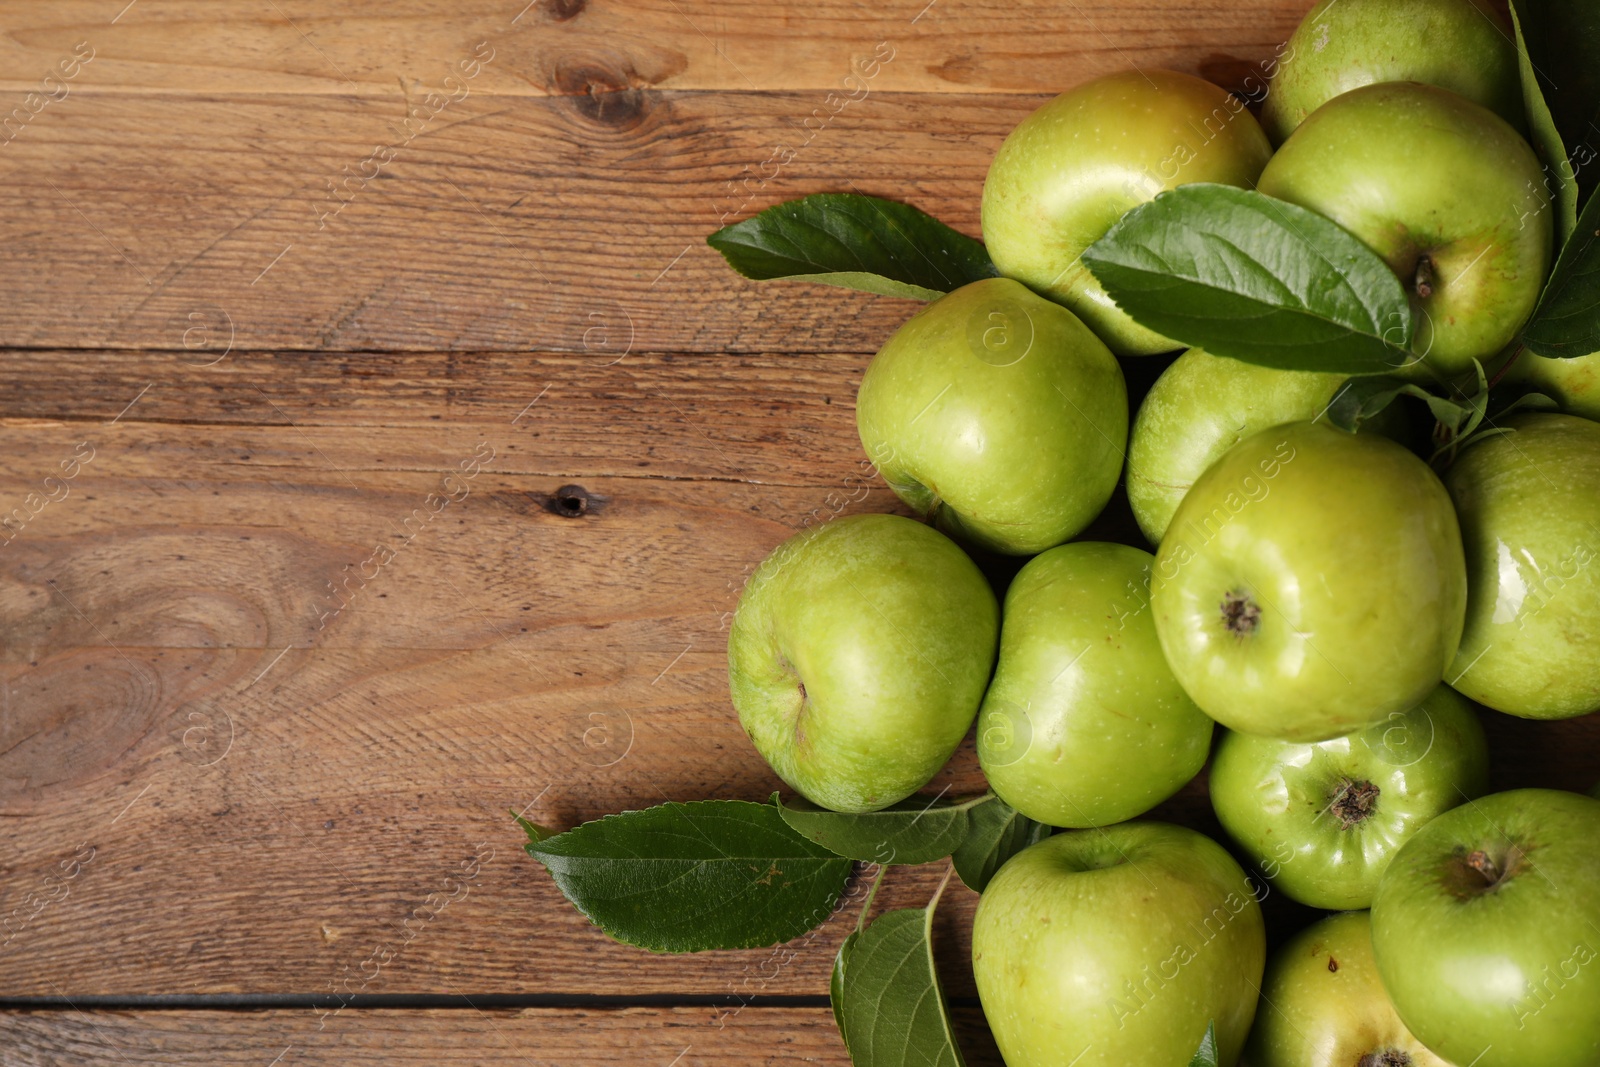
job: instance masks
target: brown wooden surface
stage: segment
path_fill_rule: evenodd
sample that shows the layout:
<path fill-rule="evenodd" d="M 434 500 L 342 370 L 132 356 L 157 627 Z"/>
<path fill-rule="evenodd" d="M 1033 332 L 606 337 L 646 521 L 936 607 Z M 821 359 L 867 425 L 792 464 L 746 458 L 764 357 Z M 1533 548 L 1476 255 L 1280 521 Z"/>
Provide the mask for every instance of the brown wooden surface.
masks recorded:
<path fill-rule="evenodd" d="M 527 8 L 416 1 L 383 5 L 74 2 L 0 5 L 0 97 L 16 107 L 81 40 L 95 55 L 0 151 L 0 510 L 27 517 L 0 555 L 0 998 L 57 997 L 53 1009 L 0 1013 L 3 1063 L 599 1062 L 845 1062 L 825 1006 L 673 1007 L 675 997 L 821 997 L 848 914 L 782 950 L 662 957 L 612 944 L 575 913 L 525 854 L 508 808 L 557 826 L 669 798 L 762 797 L 778 784 L 742 735 L 727 700 L 723 622 L 750 568 L 808 517 L 897 508 L 886 489 L 847 500 L 846 479 L 863 472 L 852 401 L 866 359 L 914 305 L 842 291 L 741 282 L 702 241 L 714 226 L 803 192 L 853 188 L 909 200 L 974 234 L 983 172 L 1003 135 L 1048 93 L 1129 63 L 1175 66 L 1234 82 L 1293 28 L 1301 3 L 938 2 L 928 6 L 550 0 Z M 1600 723 L 1494 725 L 1499 784 L 1591 785 Z M 318 228 L 325 183 L 396 138 L 392 124 L 484 39 L 495 57 L 341 212 Z M 602 998 L 523 1010 L 356 1008 L 323 1020 L 306 998 L 329 995 Z M 947 894 L 937 939 L 950 992 L 971 998 L 965 934 L 977 898 L 959 886 Z M 810 138 L 803 122 L 881 40 L 896 49 L 870 88 Z M 299 997 L 296 1009 L 217 1012 L 206 999 L 163 1001 L 164 1010 L 72 1010 L 69 1001 L 149 997 Z M 893 871 L 881 906 L 923 904 L 941 871 Z M 1201 782 L 1157 814 L 1212 828 Z M 982 789 L 969 744 L 933 788 Z M 590 499 L 582 517 L 562 516 L 556 491 L 576 483 Z M 760 180 L 775 145 L 802 145 L 792 164 Z M 400 545 L 392 562 L 353 580 L 379 544 Z M 962 1011 L 969 1052 L 984 1062 L 981 1022 Z M 472 455 L 488 458 L 470 482 L 448 477 Z M 650 1007 L 605 1007 L 605 997 L 657 997 Z M 1271 901 L 1280 929 L 1304 917 Z M 456 497 L 424 522 L 430 493 Z"/>

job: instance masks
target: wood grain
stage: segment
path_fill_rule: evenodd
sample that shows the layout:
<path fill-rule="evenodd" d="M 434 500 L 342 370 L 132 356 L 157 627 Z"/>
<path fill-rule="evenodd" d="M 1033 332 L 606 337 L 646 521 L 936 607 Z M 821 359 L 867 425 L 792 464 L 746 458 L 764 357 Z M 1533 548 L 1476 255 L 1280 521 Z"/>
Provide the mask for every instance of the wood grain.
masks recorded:
<path fill-rule="evenodd" d="M 7 1067 L 68 1067 L 94 1062 L 145 1065 L 191 1062 L 226 1067 L 333 1065 L 449 1065 L 638 1064 L 644 1067 L 686 1067 L 804 1062 L 843 1067 L 851 1062 L 834 1032 L 828 1009 L 750 1009 L 734 1014 L 713 1008 L 611 1010 L 566 1009 L 407 1011 L 350 1011 L 320 1019 L 317 1011 L 208 1012 L 192 1011 L 83 1012 L 67 1011 L 0 1014 L 0 1042 L 5 1043 Z"/>
<path fill-rule="evenodd" d="M 395 97 L 405 83 L 437 86 L 480 41 L 491 41 L 497 57 L 483 76 L 483 90 L 499 95 L 575 95 L 630 89 L 749 91 L 840 89 L 856 55 L 870 55 L 882 41 L 895 50 L 878 88 L 894 92 L 1057 92 L 1069 83 L 1132 65 L 1203 71 L 1266 55 L 1286 38 L 1309 5 L 1302 0 L 1244 0 L 1178 5 L 1089 0 L 1061 3 L 1044 0 L 899 0 L 887 5 L 703 0 L 403 0 L 376 8 L 334 8 L 307 0 L 284 0 L 242 8 L 220 3 L 138 0 L 118 17 L 124 0 L 76 0 L 38 5 L 11 0 L 0 8 L 7 34 L 0 44 L 0 91 L 29 92 L 78 42 L 91 42 L 95 58 L 67 85 L 68 93 L 179 91 L 296 93 Z"/>
<path fill-rule="evenodd" d="M 467 992 L 819 994 L 850 915 L 838 915 L 813 939 L 778 951 L 658 957 L 610 943 L 571 909 L 520 845 L 508 808 L 556 827 L 668 799 L 761 798 L 778 785 L 738 727 L 726 697 L 724 620 L 750 567 L 809 517 L 896 507 L 886 490 L 865 487 L 852 410 L 860 356 L 633 356 L 609 366 L 566 355 L 233 353 L 212 367 L 188 367 L 172 353 L 16 352 L 0 363 L 0 391 L 18 413 L 0 422 L 0 510 L 13 513 L 87 443 L 93 455 L 0 549 L 5 728 L 0 744 L 0 808 L 12 843 L 0 866 L 0 916 L 14 915 L 0 986 L 13 994 Z M 1502 784 L 1588 785 L 1600 739 L 1594 718 L 1563 724 L 1498 724 Z M 971 994 L 964 935 L 975 897 L 952 890 L 940 945 L 952 990 Z M 932 891 L 937 869 L 894 871 L 883 906 L 919 906 Z M 1216 831 L 1199 781 L 1156 814 Z M 969 744 L 934 788 L 982 789 Z M 590 496 L 581 518 L 557 514 L 556 489 L 577 482 Z M 425 522 L 413 518 L 431 493 L 455 498 Z M 1275 924 L 1288 929 L 1305 917 L 1271 897 Z M 487 444 L 493 455 L 467 480 L 458 465 Z M 363 567 L 380 543 L 396 549 L 390 562 Z"/>

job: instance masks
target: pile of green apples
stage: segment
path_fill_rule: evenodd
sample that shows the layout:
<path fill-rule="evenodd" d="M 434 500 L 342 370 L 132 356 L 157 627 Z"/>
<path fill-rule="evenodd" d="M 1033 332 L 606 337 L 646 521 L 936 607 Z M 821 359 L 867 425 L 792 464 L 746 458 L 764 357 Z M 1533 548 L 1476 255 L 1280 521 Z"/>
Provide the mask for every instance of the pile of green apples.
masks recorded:
<path fill-rule="evenodd" d="M 1593 1067 L 1600 1063 L 1600 800 L 1548 788 L 1487 794 L 1490 753 L 1480 715 L 1562 720 L 1600 710 L 1600 418 L 1594 357 L 1558 360 L 1508 352 L 1552 264 L 1552 225 L 1541 165 L 1524 137 L 1516 52 L 1502 17 L 1477 0 L 1324 0 L 1307 17 L 1273 71 L 1260 119 L 1224 90 L 1185 74 L 1147 69 L 1103 77 L 1056 97 L 1022 122 L 998 150 L 983 188 L 982 232 L 1001 276 L 961 286 L 919 311 L 880 349 L 860 385 L 856 418 L 865 453 L 899 498 L 928 522 L 883 513 L 836 518 L 785 541 L 750 578 L 730 628 L 730 686 L 743 727 L 780 778 L 817 806 L 866 813 L 905 800 L 933 779 L 976 723 L 978 760 L 994 794 L 1028 818 L 1062 830 L 1011 857 L 984 890 L 973 925 L 973 968 L 987 1021 L 1009 1067 L 1185 1064 L 1210 1025 L 1224 1065 Z M 1084 266 L 1081 253 L 1133 207 L 1191 181 L 1248 187 L 1328 217 L 1366 243 L 1400 276 L 1421 324 L 1410 379 L 1437 383 L 1515 359 L 1499 376 L 1539 387 L 1561 410 L 1512 415 L 1465 445 L 1440 475 L 1417 454 L 1429 434 L 1413 410 L 1396 406 L 1352 434 L 1324 418 L 1344 376 L 1257 366 L 1191 349 L 1169 364 L 1131 417 L 1122 362 L 1179 348 L 1123 313 Z M 1209 795 L 1230 849 L 1189 828 L 1138 819 L 1208 768 Z M 1270 890 L 1332 914 L 1268 954 L 1259 900 Z M 1120 486 L 1154 550 L 1080 538 Z M 998 556 L 1027 558 L 998 600 L 986 571 Z"/>

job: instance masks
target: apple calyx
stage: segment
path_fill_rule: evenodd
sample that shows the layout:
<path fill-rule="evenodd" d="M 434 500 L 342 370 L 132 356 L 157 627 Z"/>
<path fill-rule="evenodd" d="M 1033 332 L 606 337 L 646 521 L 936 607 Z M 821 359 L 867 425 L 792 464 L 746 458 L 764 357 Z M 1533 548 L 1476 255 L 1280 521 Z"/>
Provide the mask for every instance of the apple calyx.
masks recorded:
<path fill-rule="evenodd" d="M 1408 1053 L 1398 1049 L 1384 1049 L 1366 1054 L 1358 1062 L 1357 1067 L 1412 1067 L 1414 1061 Z"/>
<path fill-rule="evenodd" d="M 1260 616 L 1260 608 L 1248 595 L 1237 592 L 1228 592 L 1223 598 L 1221 605 L 1221 613 L 1224 626 L 1229 632 L 1241 638 L 1248 636 L 1258 628 Z"/>
<path fill-rule="evenodd" d="M 1339 820 L 1340 830 L 1349 830 L 1367 820 L 1375 810 L 1382 790 L 1369 781 L 1358 781 L 1342 776 L 1328 810 Z"/>
<path fill-rule="evenodd" d="M 1508 844 L 1502 850 L 1492 851 L 1486 848 L 1468 849 L 1460 846 L 1448 862 L 1446 885 L 1461 899 L 1493 892 L 1516 877 L 1523 868 L 1526 853 L 1519 845 Z"/>

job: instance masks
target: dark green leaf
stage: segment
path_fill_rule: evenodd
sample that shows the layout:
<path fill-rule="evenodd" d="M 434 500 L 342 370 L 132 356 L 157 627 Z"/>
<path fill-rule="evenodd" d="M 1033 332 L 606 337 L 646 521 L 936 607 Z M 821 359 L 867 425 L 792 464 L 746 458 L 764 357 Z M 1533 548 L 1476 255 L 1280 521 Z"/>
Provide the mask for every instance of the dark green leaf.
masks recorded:
<path fill-rule="evenodd" d="M 1413 383 L 1393 377 L 1354 377 L 1343 384 L 1328 405 L 1326 416 L 1333 425 L 1350 432 L 1358 432 L 1363 424 L 1374 418 L 1401 396 L 1412 396 L 1427 403 L 1436 421 L 1444 425 L 1453 437 L 1469 421 L 1477 410 L 1476 401 L 1469 399 L 1453 399 L 1436 395 Z"/>
<path fill-rule="evenodd" d="M 830 1002 L 838 1030 L 848 1052 L 850 1046 L 845 1027 L 844 1007 L 844 981 L 849 955 L 861 935 L 859 932 L 851 932 L 841 945 L 835 959 L 830 978 Z"/>
<path fill-rule="evenodd" d="M 1218 1067 L 1218 1052 L 1215 1034 L 1214 1021 L 1208 1028 L 1195 1055 L 1191 1061 L 1190 1067 Z"/>
<path fill-rule="evenodd" d="M 513 811 L 512 813 L 515 820 L 525 832 L 531 842 L 536 843 L 547 839 L 556 836 L 558 832 L 527 820 L 521 815 Z"/>
<path fill-rule="evenodd" d="M 1596 137 L 1593 124 L 1600 118 L 1600 48 L 1600 5 L 1591 0 L 1519 0 L 1514 6 L 1526 44 L 1526 51 L 1558 134 L 1577 165 L 1577 180 L 1580 190 L 1578 203 L 1583 203 L 1600 182 L 1600 166 L 1595 163 Z"/>
<path fill-rule="evenodd" d="M 867 813 L 840 813 L 818 807 L 799 797 L 783 803 L 775 792 L 772 797 L 786 823 L 803 836 L 839 855 L 859 861 L 882 864 L 921 864 L 949 856 L 967 838 L 970 813 L 997 800 L 990 794 L 954 801 L 914 797 L 879 811 Z"/>
<path fill-rule="evenodd" d="M 1600 351 L 1600 196 L 1591 196 L 1579 218 L 1577 230 L 1560 255 L 1538 305 L 1521 339 L 1528 349 L 1539 355 L 1561 357 L 1577 357 Z"/>
<path fill-rule="evenodd" d="M 841 1031 L 855 1067 L 963 1067 L 964 1061 L 953 1035 L 947 1006 L 935 972 L 930 925 L 938 902 L 938 895 L 926 908 L 889 911 L 870 924 L 850 950 L 841 985 Z"/>
<path fill-rule="evenodd" d="M 673 803 L 602 818 L 525 847 L 544 864 L 569 901 L 614 939 L 655 951 L 680 952 L 765 946 L 787 941 L 820 924 L 831 913 L 852 865 L 792 832 L 771 805 L 739 801 L 704 801 L 684 804 Z"/>
<path fill-rule="evenodd" d="M 1576 227 L 1578 196 L 1578 187 L 1568 160 L 1568 154 L 1560 133 L 1557 129 L 1529 55 L 1517 5 L 1512 3 L 1511 12 L 1516 40 L 1523 101 L 1531 133 L 1531 139 L 1545 166 L 1546 185 L 1554 200 L 1556 248 L 1561 249 Z"/>
<path fill-rule="evenodd" d="M 706 239 L 740 275 L 757 280 L 796 279 L 927 301 L 970 282 L 998 275 L 983 245 L 909 205 L 859 194 L 817 194 L 774 206 L 753 217 L 720 229 Z"/>
<path fill-rule="evenodd" d="M 1299 206 L 1226 185 L 1195 183 L 1169 191 L 1129 212 L 1083 254 L 1084 262 L 1116 302 L 1140 324 L 1183 343 L 1217 354 L 1271 367 L 1362 374 L 1389 372 L 1413 360 L 1406 351 L 1414 330 L 1412 312 L 1401 283 L 1381 258 L 1337 224 Z"/>
<path fill-rule="evenodd" d="M 1052 828 L 1020 814 L 1003 801 L 996 798 L 993 802 L 975 807 L 970 816 L 970 825 L 967 838 L 953 854 L 953 864 L 958 875 L 968 888 L 981 893 L 994 874 L 1010 857 L 1051 834 Z"/>

